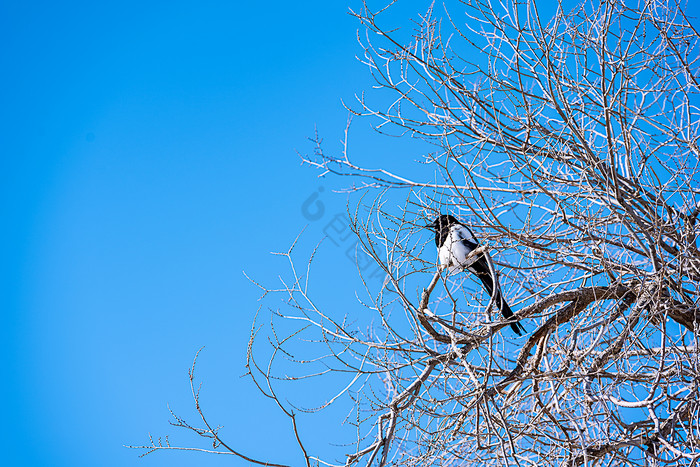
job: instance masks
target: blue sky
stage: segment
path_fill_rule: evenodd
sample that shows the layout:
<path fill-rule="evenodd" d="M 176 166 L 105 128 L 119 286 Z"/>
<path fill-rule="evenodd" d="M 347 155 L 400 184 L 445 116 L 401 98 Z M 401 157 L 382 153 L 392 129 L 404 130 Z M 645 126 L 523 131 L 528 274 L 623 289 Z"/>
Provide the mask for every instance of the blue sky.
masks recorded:
<path fill-rule="evenodd" d="M 333 181 L 318 180 L 314 171 L 301 165 L 295 151 L 310 152 L 313 148 L 306 140 L 316 126 L 331 148 L 339 149 L 347 115 L 340 102 L 369 87 L 368 74 L 357 60 L 356 25 L 341 2 L 131 2 L 106 4 L 91 2 L 4 2 L 0 8 L 1 115 L 3 252 L 3 365 L 2 452 L 6 465 L 109 466 L 248 465 L 235 459 L 188 453 L 156 453 L 142 459 L 121 445 L 146 443 L 148 433 L 167 436 L 183 445 L 202 445 L 197 439 L 168 426 L 168 405 L 181 415 L 193 415 L 186 372 L 197 349 L 205 344 L 198 371 L 204 382 L 203 401 L 215 423 L 225 425 L 226 438 L 245 454 L 296 463 L 300 461 L 286 422 L 244 377 L 245 350 L 259 292 L 241 273 L 274 283 L 280 262 L 268 253 L 286 249 L 303 227 L 311 243 L 322 238 L 322 224 L 344 208 L 344 197 L 332 195 Z M 301 215 L 301 204 L 320 187 L 325 218 L 311 222 Z M 354 267 L 344 259 L 337 280 L 355 276 Z M 320 437 L 316 424 L 301 426 L 308 438 Z M 331 264 L 343 255 L 330 248 L 326 261 Z"/>

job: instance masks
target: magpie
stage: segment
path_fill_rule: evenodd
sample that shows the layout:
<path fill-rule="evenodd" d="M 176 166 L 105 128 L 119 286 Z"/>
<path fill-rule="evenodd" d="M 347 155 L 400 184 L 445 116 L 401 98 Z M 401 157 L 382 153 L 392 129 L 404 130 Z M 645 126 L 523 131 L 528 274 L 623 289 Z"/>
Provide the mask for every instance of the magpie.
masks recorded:
<path fill-rule="evenodd" d="M 438 249 L 438 257 L 441 266 L 456 269 L 467 269 L 477 276 L 490 296 L 493 296 L 494 281 L 490 271 L 487 259 L 488 252 L 484 252 L 470 258 L 466 257 L 479 246 L 478 241 L 471 230 L 451 215 L 440 215 L 432 223 L 424 226 L 435 231 L 435 242 Z M 515 315 L 503 297 L 499 288 L 496 292 L 495 301 L 505 319 L 510 319 Z M 511 327 L 516 334 L 521 335 L 525 330 L 519 322 L 511 323 Z"/>

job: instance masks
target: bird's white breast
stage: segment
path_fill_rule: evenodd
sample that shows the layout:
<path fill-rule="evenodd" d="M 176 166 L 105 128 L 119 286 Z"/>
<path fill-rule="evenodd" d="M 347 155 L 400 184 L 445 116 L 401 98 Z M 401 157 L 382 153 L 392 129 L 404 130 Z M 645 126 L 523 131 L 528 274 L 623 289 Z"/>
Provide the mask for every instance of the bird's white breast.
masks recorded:
<path fill-rule="evenodd" d="M 467 268 L 477 260 L 476 256 L 466 259 L 472 249 L 462 241 L 467 240 L 473 243 L 477 243 L 476 239 L 466 227 L 459 225 L 452 225 L 446 238 L 438 253 L 440 264 L 444 266 L 450 266 L 456 268 Z"/>

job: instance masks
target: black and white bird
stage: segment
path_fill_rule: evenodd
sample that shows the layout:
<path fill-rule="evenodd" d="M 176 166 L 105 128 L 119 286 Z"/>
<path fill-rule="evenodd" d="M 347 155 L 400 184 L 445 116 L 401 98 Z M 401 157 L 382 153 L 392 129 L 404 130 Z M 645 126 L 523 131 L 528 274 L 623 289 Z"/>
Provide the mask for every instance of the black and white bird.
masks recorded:
<path fill-rule="evenodd" d="M 432 224 L 425 226 L 435 231 L 435 242 L 438 249 L 438 257 L 441 266 L 462 270 L 467 269 L 477 276 L 490 296 L 493 296 L 494 281 L 490 271 L 487 259 L 488 252 L 480 253 L 467 259 L 469 254 L 479 246 L 478 241 L 471 230 L 451 215 L 439 215 Z M 505 319 L 510 319 L 515 315 L 503 297 L 500 288 L 496 290 L 495 301 Z M 513 322 L 510 326 L 516 334 L 521 335 L 525 330 L 519 322 Z"/>

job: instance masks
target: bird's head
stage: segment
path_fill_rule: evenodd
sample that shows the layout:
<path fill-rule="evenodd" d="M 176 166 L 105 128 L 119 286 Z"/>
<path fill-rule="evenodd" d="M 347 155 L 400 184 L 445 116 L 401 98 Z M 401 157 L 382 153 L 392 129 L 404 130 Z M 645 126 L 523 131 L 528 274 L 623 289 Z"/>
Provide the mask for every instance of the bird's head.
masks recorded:
<path fill-rule="evenodd" d="M 436 217 L 434 221 L 430 224 L 423 226 L 432 230 L 438 232 L 454 224 L 459 224 L 459 222 L 456 218 L 451 215 L 447 214 L 448 215 L 440 215 Z"/>

